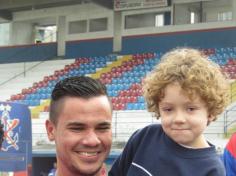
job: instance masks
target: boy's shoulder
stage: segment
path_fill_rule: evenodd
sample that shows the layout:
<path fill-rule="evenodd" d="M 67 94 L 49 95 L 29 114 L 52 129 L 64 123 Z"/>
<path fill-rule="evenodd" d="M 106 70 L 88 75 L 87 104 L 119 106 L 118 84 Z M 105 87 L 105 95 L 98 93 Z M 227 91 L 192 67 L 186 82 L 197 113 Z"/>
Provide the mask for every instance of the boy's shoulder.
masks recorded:
<path fill-rule="evenodd" d="M 162 133 L 163 132 L 161 124 L 151 124 L 144 127 L 145 128 L 140 129 L 135 132 L 136 134 L 141 135 L 149 133 L 155 134 L 156 133 Z"/>
<path fill-rule="evenodd" d="M 134 132 L 130 139 L 130 140 L 134 142 L 134 141 L 138 141 L 137 142 L 141 140 L 142 141 L 147 141 L 148 139 L 148 141 L 152 139 L 153 138 L 157 139 L 157 136 L 159 136 L 163 134 L 164 132 L 160 124 L 152 124 L 148 125 Z"/>

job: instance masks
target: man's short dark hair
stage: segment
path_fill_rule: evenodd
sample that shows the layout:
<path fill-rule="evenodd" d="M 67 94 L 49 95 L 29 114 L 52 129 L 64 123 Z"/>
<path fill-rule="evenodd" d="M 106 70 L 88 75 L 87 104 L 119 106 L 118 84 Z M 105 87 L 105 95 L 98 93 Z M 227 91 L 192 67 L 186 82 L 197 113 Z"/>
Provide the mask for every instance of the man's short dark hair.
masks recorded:
<path fill-rule="evenodd" d="M 92 78 L 84 76 L 78 76 L 74 77 L 70 77 L 60 81 L 56 84 L 52 92 L 51 97 L 50 110 L 49 117 L 50 115 L 50 119 L 55 125 L 57 122 L 57 117 L 61 107 L 59 107 L 60 105 L 64 103 L 58 103 L 65 97 L 73 97 L 86 98 L 90 98 L 99 96 L 103 95 L 108 96 L 107 93 L 106 87 L 98 80 L 96 80 Z"/>

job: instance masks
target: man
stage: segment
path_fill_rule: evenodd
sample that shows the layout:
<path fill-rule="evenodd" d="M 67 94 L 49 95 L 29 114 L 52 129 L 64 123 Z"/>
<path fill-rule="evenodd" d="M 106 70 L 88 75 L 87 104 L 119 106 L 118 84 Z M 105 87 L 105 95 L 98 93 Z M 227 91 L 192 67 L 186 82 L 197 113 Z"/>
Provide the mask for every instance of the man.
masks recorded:
<path fill-rule="evenodd" d="M 46 122 L 46 127 L 49 140 L 55 141 L 56 147 L 57 167 L 56 176 L 100 176 L 104 173 L 103 164 L 110 151 L 112 140 L 112 132 L 111 128 L 112 118 L 112 108 L 108 98 L 105 86 L 100 83 L 100 82 L 88 77 L 71 77 L 57 83 L 52 93 L 51 98 L 49 118 Z"/>

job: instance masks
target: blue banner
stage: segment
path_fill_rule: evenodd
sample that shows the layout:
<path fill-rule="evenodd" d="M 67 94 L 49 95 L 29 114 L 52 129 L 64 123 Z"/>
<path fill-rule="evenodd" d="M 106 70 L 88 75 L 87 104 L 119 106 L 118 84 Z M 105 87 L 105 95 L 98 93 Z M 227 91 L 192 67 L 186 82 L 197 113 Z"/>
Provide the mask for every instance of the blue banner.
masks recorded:
<path fill-rule="evenodd" d="M 10 172 L 23 171 L 27 170 L 27 166 L 31 164 L 32 160 L 32 138 L 31 121 L 30 112 L 27 105 L 15 103 L 5 102 L 0 102 L 0 118 L 1 122 L 4 126 L 4 141 L 0 153 L 0 171 Z"/>

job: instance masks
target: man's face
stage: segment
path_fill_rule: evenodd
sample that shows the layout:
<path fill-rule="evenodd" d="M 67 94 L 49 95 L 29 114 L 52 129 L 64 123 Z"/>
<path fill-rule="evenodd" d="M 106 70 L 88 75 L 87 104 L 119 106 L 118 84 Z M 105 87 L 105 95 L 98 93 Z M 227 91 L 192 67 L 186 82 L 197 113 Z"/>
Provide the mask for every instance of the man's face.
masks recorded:
<path fill-rule="evenodd" d="M 99 171 L 102 165 L 109 153 L 111 147 L 112 139 L 111 120 L 112 122 L 112 112 L 110 102 L 106 96 L 100 96 L 92 98 L 86 99 L 74 97 L 65 97 L 62 108 L 57 118 L 58 120 L 56 125 L 49 121 L 46 122 L 46 126 L 48 134 L 50 140 L 55 140 L 56 146 L 58 171 L 67 175 L 96 175 Z"/>

